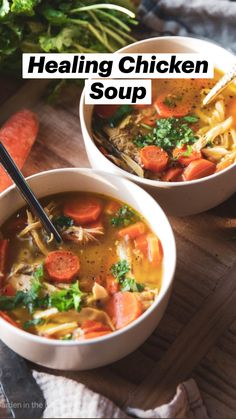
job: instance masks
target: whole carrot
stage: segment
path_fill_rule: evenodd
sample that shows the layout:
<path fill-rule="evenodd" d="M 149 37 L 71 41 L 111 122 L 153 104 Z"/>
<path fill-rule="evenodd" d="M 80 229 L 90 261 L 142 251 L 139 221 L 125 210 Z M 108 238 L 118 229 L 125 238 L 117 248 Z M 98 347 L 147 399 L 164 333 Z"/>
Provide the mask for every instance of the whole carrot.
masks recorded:
<path fill-rule="evenodd" d="M 19 169 L 23 169 L 22 168 L 25 162 L 37 137 L 39 124 L 36 114 L 29 110 L 21 110 L 13 115 L 8 119 L 0 130 L 0 140 L 4 145 L 13 159 L 16 163 Z M 2 167 L 0 167 L 0 193 L 13 183 Z"/>

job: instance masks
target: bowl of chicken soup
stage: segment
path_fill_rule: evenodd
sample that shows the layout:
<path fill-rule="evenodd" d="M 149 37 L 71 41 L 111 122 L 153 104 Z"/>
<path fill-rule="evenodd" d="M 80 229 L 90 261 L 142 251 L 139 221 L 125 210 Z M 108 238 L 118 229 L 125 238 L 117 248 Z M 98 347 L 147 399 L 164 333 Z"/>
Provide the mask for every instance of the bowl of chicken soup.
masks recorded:
<path fill-rule="evenodd" d="M 58 169 L 31 176 L 28 182 L 63 239 L 59 245 L 46 232 L 37 218 L 25 205 L 15 186 L 9 188 L 0 195 L 0 223 L 1 227 L 0 254 L 1 277 L 0 282 L 0 337 L 4 343 L 24 358 L 46 367 L 67 370 L 82 370 L 96 368 L 118 360 L 133 351 L 144 342 L 157 326 L 166 308 L 171 291 L 176 261 L 176 252 L 174 236 L 166 215 L 153 198 L 140 187 L 126 179 L 89 169 Z"/>
<path fill-rule="evenodd" d="M 202 100 L 217 81 L 235 62 L 236 58 L 232 53 L 215 44 L 204 40 L 185 37 L 158 37 L 137 42 L 126 47 L 118 52 L 125 53 L 200 53 L 214 61 L 214 79 L 152 79 L 152 104 L 147 106 L 133 105 L 86 105 L 83 92 L 80 104 L 80 117 L 85 146 L 92 167 L 125 177 L 133 181 L 151 194 L 168 214 L 184 216 L 199 213 L 220 204 L 236 191 L 236 121 L 235 117 L 236 101 L 236 84 L 232 83 L 208 106 L 202 108 Z"/>

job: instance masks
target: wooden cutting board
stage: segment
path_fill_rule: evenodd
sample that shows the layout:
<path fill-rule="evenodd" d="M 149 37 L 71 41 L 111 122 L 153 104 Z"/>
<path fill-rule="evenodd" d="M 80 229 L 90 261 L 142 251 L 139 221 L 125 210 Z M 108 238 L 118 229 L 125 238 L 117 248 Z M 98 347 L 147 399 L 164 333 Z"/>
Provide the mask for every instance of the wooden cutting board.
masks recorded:
<path fill-rule="evenodd" d="M 168 401 L 174 393 L 176 385 L 189 377 L 194 377 L 198 384 L 210 417 L 233 419 L 236 415 L 236 273 L 229 273 L 235 261 L 236 247 L 236 195 L 222 205 L 208 212 L 190 217 L 179 218 L 171 217 L 171 221 L 177 242 L 178 258 L 177 268 L 172 297 L 162 321 L 151 337 L 135 352 L 117 363 L 97 370 L 85 372 L 65 372 L 63 375 L 84 383 L 93 389 L 111 398 L 120 406 L 131 405 L 146 408 Z M 30 175 L 39 171 L 61 167 L 89 167 L 82 139 L 78 114 L 78 96 L 75 101 L 65 102 L 56 108 L 48 105 L 39 96 L 43 86 L 31 82 L 22 87 L 17 84 L 13 86 L 6 85 L 2 88 L 0 102 L 2 120 L 11 111 L 28 105 L 38 113 L 40 121 L 40 134 L 24 169 L 24 175 Z M 46 369 L 30 365 L 42 371 Z M 55 374 L 62 375 L 58 370 Z"/>

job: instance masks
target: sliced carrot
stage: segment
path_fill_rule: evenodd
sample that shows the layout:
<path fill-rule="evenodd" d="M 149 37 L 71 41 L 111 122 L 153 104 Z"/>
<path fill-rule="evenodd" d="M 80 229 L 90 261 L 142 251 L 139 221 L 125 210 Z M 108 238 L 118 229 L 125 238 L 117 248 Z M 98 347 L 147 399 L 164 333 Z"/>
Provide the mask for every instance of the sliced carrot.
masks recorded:
<path fill-rule="evenodd" d="M 193 150 L 188 156 L 187 153 L 187 148 L 186 146 L 180 147 L 182 148 L 177 147 L 173 150 L 172 154 L 175 159 L 183 166 L 187 166 L 193 161 L 199 159 L 203 158 L 202 157 L 201 151 L 197 151 Z"/>
<path fill-rule="evenodd" d="M 53 251 L 48 254 L 45 261 L 45 267 L 46 271 L 51 279 L 56 282 L 71 282 L 78 272 L 80 268 L 80 264 L 79 259 L 76 255 L 69 251 L 63 250 L 59 250 L 57 251 Z"/>
<path fill-rule="evenodd" d="M 236 127 L 236 98 L 232 98 L 229 102 L 227 110 L 227 114 L 228 116 L 232 116 L 235 129 Z"/>
<path fill-rule="evenodd" d="M 143 256 L 147 257 L 148 255 L 148 247 L 147 234 L 142 234 L 142 235 L 138 237 L 134 240 L 134 244 L 136 249 L 143 254 Z"/>
<path fill-rule="evenodd" d="M 133 293 L 127 292 L 118 292 L 112 296 L 106 305 L 106 310 L 116 328 L 116 329 L 120 329 L 126 326 L 132 322 L 139 317 L 142 313 L 142 304 Z"/>
<path fill-rule="evenodd" d="M 134 239 L 143 234 L 146 232 L 146 226 L 143 222 L 139 221 L 122 229 L 118 232 L 119 237 L 131 239 Z"/>
<path fill-rule="evenodd" d="M 121 105 L 95 105 L 94 109 L 96 114 L 101 118 L 106 119 L 111 117 L 112 116 L 113 116 L 116 111 L 120 106 Z"/>
<path fill-rule="evenodd" d="M 19 325 L 16 321 L 15 321 L 7 314 L 3 311 L 0 311 L 0 317 L 1 317 L 6 321 L 12 325 L 16 327 L 21 329 L 20 323 Z"/>
<path fill-rule="evenodd" d="M 0 240 L 0 288 L 3 284 L 3 282 L 6 269 L 8 252 L 9 248 L 9 241 L 5 239 L 1 239 L 3 240 Z"/>
<path fill-rule="evenodd" d="M 106 288 L 109 294 L 112 295 L 118 292 L 119 290 L 119 284 L 116 279 L 112 275 L 108 274 L 106 278 Z"/>
<path fill-rule="evenodd" d="M 163 258 L 163 251 L 162 246 L 160 241 L 156 235 L 152 233 L 151 233 L 147 235 L 148 249 L 148 256 L 149 260 L 152 264 L 156 266 L 160 264 Z"/>
<path fill-rule="evenodd" d="M 87 224 L 96 221 L 99 217 L 102 211 L 102 207 L 101 203 L 98 199 L 94 198 L 86 198 L 82 200 L 72 200 L 67 202 L 64 206 L 64 214 L 69 217 L 73 219 L 76 224 L 81 225 Z"/>
<path fill-rule="evenodd" d="M 16 292 L 16 290 L 10 283 L 5 286 L 4 287 L 2 291 L 2 294 L 8 296 L 15 296 Z"/>
<path fill-rule="evenodd" d="M 183 169 L 179 167 L 171 167 L 165 172 L 164 173 L 162 177 L 162 181 L 170 182 L 177 181 L 181 180 L 181 176 L 183 172 Z"/>
<path fill-rule="evenodd" d="M 216 165 L 212 162 L 209 161 L 205 159 L 197 159 L 199 160 L 192 161 L 186 168 L 183 173 L 183 178 L 186 182 L 187 181 L 198 179 L 208 176 L 214 173 L 216 169 Z"/>
<path fill-rule="evenodd" d="M 118 210 L 120 209 L 121 205 L 119 202 L 115 201 L 109 201 L 106 205 L 104 209 L 104 213 L 108 215 L 115 215 Z"/>
<path fill-rule="evenodd" d="M 36 114 L 29 110 L 21 110 L 9 118 L 0 130 L 0 137 L 2 142 L 11 156 L 14 160 L 17 166 L 21 169 L 25 162 L 37 137 L 39 123 Z M 12 184 L 11 180 L 2 167 L 0 169 L 0 192 L 1 192 L 10 185 Z"/>
<path fill-rule="evenodd" d="M 150 146 L 143 147 L 140 152 L 140 156 L 142 164 L 143 165 L 145 169 L 155 172 L 161 172 L 166 169 L 168 162 L 168 155 L 163 149 L 159 147 L 154 145 L 150 145 Z"/>
<path fill-rule="evenodd" d="M 184 102 L 183 98 L 178 98 L 180 97 L 171 93 L 164 93 L 159 96 L 155 102 L 155 106 L 158 114 L 163 118 L 176 117 L 182 117 L 188 114 L 190 110 L 190 106 L 188 103 Z"/>

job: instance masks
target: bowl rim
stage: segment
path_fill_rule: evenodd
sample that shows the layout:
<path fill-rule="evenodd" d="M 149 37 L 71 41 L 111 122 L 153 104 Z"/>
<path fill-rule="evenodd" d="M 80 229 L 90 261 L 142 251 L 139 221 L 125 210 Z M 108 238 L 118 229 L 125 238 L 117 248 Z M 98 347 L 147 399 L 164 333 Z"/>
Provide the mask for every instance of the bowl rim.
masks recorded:
<path fill-rule="evenodd" d="M 153 204 L 158 207 L 160 213 L 165 220 L 168 230 L 169 239 L 171 242 L 173 252 L 172 259 L 170 262 L 172 266 L 168 278 L 169 281 L 163 294 L 157 296 L 152 305 L 134 321 L 122 329 L 113 332 L 107 335 L 82 341 L 65 341 L 38 336 L 16 327 L 0 317 L 0 327 L 2 323 L 12 332 L 16 333 L 17 336 L 28 339 L 36 343 L 47 345 L 60 347 L 69 346 L 84 346 L 90 344 L 95 344 L 113 339 L 129 331 L 138 325 L 154 311 L 171 289 L 174 279 L 176 267 L 177 252 L 176 247 L 176 243 L 172 227 L 167 216 L 164 211 L 155 199 L 138 185 L 125 178 L 99 170 L 95 170 L 91 168 L 58 168 L 37 173 L 26 178 L 27 181 L 36 178 L 43 178 L 55 173 L 71 172 L 72 173 L 94 173 L 104 178 L 108 175 L 117 179 L 124 183 L 131 184 L 136 189 L 141 189 L 144 193 L 148 195 Z M 13 191 L 17 191 L 16 185 L 12 185 L 0 194 L 0 200 Z"/>
<path fill-rule="evenodd" d="M 90 134 L 89 127 L 91 130 L 91 125 L 92 117 L 88 125 L 85 121 L 85 115 L 87 106 L 94 108 L 94 105 L 86 105 L 85 102 L 85 88 L 84 88 L 81 95 L 79 107 L 79 113 L 82 129 L 82 135 L 84 129 L 86 132 L 86 137 L 83 135 L 85 146 L 88 141 L 95 147 L 97 151 L 104 159 L 104 161 L 108 161 L 116 170 L 117 174 L 136 182 L 154 187 L 164 187 L 173 188 L 177 186 L 180 187 L 188 187 L 189 185 L 200 184 L 212 179 L 219 177 L 225 173 L 232 170 L 236 168 L 236 161 L 229 166 L 222 170 L 213 174 L 199 179 L 188 181 L 183 181 L 179 182 L 175 181 L 171 182 L 157 180 L 153 180 L 145 178 L 139 177 L 138 175 L 130 173 L 121 168 L 114 163 L 110 160 L 99 150 Z M 236 59 L 236 55 L 232 52 L 226 49 L 220 45 L 214 42 L 204 39 L 192 37 L 180 36 L 162 36 L 158 37 L 149 38 L 135 42 L 124 47 L 115 52 L 114 54 L 124 53 L 129 47 L 144 44 L 158 40 L 168 41 L 179 40 L 185 42 L 192 41 L 196 41 L 200 43 L 215 47 L 219 49 L 223 52 Z"/>

